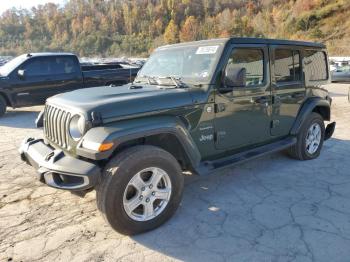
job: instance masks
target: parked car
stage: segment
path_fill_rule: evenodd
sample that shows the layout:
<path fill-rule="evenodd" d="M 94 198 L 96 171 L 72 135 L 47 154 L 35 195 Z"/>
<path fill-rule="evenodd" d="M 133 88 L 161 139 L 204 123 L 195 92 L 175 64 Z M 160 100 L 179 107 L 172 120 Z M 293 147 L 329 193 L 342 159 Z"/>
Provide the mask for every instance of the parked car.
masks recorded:
<path fill-rule="evenodd" d="M 316 158 L 320 155 L 323 142 L 332 136 L 335 126 L 335 121 L 325 126 L 324 121 L 331 121 L 331 100 L 327 91 L 319 87 L 329 82 L 327 50 L 323 44 L 294 41 L 247 38 L 231 38 L 210 40 L 164 46 L 157 49 L 142 68 L 133 83 L 117 88 L 100 87 L 69 92 L 49 98 L 46 104 L 43 119 L 44 138 L 26 138 L 20 149 L 22 159 L 37 169 L 41 181 L 52 187 L 83 193 L 94 188 L 97 190 L 97 205 L 114 230 L 124 234 L 136 234 L 156 228 L 169 219 L 177 209 L 181 200 L 184 184 L 183 171 L 190 171 L 195 174 L 202 175 L 273 152 L 286 149 L 293 158 L 307 161 Z"/>
<path fill-rule="evenodd" d="M 332 71 L 331 72 L 331 78 L 332 82 L 350 82 L 350 66 L 343 66 L 345 67 L 340 67 Z"/>
<path fill-rule="evenodd" d="M 43 104 L 48 97 L 61 93 L 87 87 L 115 85 L 121 85 L 131 82 L 135 77 L 139 69 L 138 67 L 133 67 L 125 68 L 121 65 L 117 64 L 109 65 L 91 65 L 81 66 L 78 59 L 74 54 L 66 53 L 32 53 L 19 56 L 0 67 L 0 117 L 5 113 L 8 106 L 13 108 Z"/>

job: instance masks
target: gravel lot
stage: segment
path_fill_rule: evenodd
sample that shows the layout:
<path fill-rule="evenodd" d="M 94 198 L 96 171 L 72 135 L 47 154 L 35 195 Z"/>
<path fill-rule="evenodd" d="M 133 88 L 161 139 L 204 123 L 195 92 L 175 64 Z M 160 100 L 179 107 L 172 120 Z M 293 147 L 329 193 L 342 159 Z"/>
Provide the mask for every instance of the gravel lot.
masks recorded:
<path fill-rule="evenodd" d="M 85 198 L 80 198 L 67 192 L 49 188 L 36 180 L 35 171 L 20 161 L 17 151 L 18 146 L 25 136 L 41 136 L 41 131 L 34 128 L 34 120 L 41 107 L 12 110 L 0 121 L 0 261 L 169 261 L 173 260 L 204 261 L 349 261 L 350 257 L 350 107 L 346 96 L 349 85 L 333 84 L 328 87 L 334 99 L 332 118 L 337 121 L 337 128 L 333 138 L 325 143 L 321 157 L 315 160 L 303 162 L 290 159 L 282 153 L 275 154 L 205 177 L 188 177 L 182 204 L 175 216 L 165 225 L 154 231 L 134 237 L 128 237 L 117 234 L 105 223 L 96 208 L 94 191 L 89 193 Z"/>

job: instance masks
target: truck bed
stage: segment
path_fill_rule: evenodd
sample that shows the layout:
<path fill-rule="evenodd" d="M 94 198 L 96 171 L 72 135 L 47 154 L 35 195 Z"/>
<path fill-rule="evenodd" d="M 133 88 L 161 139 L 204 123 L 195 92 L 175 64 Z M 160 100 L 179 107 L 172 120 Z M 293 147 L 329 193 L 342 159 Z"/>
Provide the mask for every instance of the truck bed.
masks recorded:
<path fill-rule="evenodd" d="M 124 68 L 119 65 L 94 65 L 92 66 L 86 66 L 82 67 L 82 71 L 84 82 L 84 87 L 90 87 L 108 85 L 112 84 L 117 85 L 122 85 L 131 82 L 135 77 L 139 69 L 140 68 Z"/>

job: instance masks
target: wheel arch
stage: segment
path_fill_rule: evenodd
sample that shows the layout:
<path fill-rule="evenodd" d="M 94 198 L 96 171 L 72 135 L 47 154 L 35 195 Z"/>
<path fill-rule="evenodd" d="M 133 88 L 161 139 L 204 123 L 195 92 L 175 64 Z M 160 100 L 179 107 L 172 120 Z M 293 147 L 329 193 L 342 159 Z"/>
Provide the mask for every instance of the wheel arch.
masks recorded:
<path fill-rule="evenodd" d="M 196 165 L 196 161 L 193 157 L 191 153 L 187 151 L 185 146 L 178 136 L 172 132 L 163 132 L 159 133 L 156 133 L 145 136 L 141 136 L 141 135 L 137 138 L 126 141 L 117 146 L 117 148 L 113 151 L 113 155 L 115 155 L 127 148 L 139 145 L 150 145 L 161 148 L 166 151 L 170 153 L 179 163 L 183 170 L 194 169 L 192 168 Z"/>
<path fill-rule="evenodd" d="M 309 115 L 313 112 L 320 114 L 323 117 L 324 121 L 330 121 L 331 115 L 330 117 L 331 112 L 330 107 L 331 109 L 331 104 L 330 100 L 319 98 L 314 97 L 306 100 L 301 107 L 299 111 L 290 133 L 293 135 L 297 135 L 301 127 Z"/>
<path fill-rule="evenodd" d="M 161 148 L 173 155 L 179 162 L 182 168 L 192 170 L 199 165 L 201 157 L 198 149 L 185 125 L 177 117 L 154 117 L 154 118 L 134 120 L 127 120 L 123 123 L 118 122 L 107 127 L 97 127 L 92 129 L 84 136 L 84 140 L 87 140 L 100 143 L 109 142 L 113 142 L 114 146 L 111 150 L 92 155 L 87 151 L 83 149 L 81 145 L 78 145 L 77 154 L 91 159 L 102 160 L 109 159 L 123 150 L 138 145 L 153 145 Z"/>
<path fill-rule="evenodd" d="M 0 96 L 5 100 L 6 104 L 6 106 L 13 107 L 13 104 L 11 100 L 6 93 L 2 92 L 0 92 Z"/>
<path fill-rule="evenodd" d="M 325 121 L 330 121 L 330 107 L 323 105 L 317 105 L 317 107 L 316 105 L 312 111 L 313 112 L 317 113 L 321 115 Z"/>

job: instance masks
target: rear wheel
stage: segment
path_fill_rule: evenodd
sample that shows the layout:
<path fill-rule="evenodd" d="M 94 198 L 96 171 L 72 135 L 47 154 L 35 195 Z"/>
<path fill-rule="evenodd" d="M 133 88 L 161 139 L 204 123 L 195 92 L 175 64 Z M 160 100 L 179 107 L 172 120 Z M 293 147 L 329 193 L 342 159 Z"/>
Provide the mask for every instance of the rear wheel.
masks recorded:
<path fill-rule="evenodd" d="M 319 156 L 323 145 L 325 130 L 324 122 L 322 116 L 314 112 L 310 114 L 310 115 L 303 124 L 297 137 L 297 143 L 289 149 L 289 155 L 296 159 L 303 160 L 308 160 L 316 158 Z"/>
<path fill-rule="evenodd" d="M 6 102 L 4 98 L 0 95 L 0 117 L 2 117 L 6 112 L 7 103 Z"/>
<path fill-rule="evenodd" d="M 183 178 L 180 167 L 176 159 L 168 152 L 156 147 L 150 146 L 136 146 L 120 153 L 109 162 L 104 170 L 103 179 L 97 190 L 97 203 L 99 208 L 110 225 L 117 231 L 123 234 L 131 235 L 140 233 L 151 230 L 159 226 L 169 219 L 175 212 L 178 207 L 181 200 L 183 189 Z"/>

